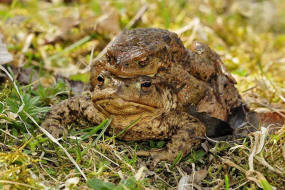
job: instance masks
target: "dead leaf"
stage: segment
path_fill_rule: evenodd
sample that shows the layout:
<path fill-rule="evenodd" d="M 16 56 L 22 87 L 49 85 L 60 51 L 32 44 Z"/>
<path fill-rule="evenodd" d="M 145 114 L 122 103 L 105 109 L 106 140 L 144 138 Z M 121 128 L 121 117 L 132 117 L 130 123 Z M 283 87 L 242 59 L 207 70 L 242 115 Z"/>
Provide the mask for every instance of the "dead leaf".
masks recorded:
<path fill-rule="evenodd" d="M 199 184 L 200 184 L 201 181 L 206 178 L 206 177 L 208 173 L 208 171 L 204 169 L 202 170 L 196 171 L 194 175 L 194 180 L 193 178 L 194 183 Z"/>
<path fill-rule="evenodd" d="M 109 13 L 102 16 L 98 18 L 97 22 L 96 22 L 94 30 L 99 32 L 100 33 L 109 33 L 114 34 L 114 35 L 119 33 L 120 31 L 119 18 L 119 14 L 115 10 L 111 10 Z"/>
<path fill-rule="evenodd" d="M 188 175 L 184 175 L 186 176 L 182 176 L 182 177 L 179 181 L 177 189 L 180 190 L 189 190 L 191 189 L 191 185 L 189 184 L 190 178 L 190 176 Z"/>
<path fill-rule="evenodd" d="M 12 55 L 9 53 L 6 46 L 2 40 L 2 38 L 3 38 L 1 34 L 0 35 L 0 63 L 1 65 L 12 61 L 13 59 Z"/>
<path fill-rule="evenodd" d="M 47 77 L 40 77 L 39 82 L 40 80 L 40 84 L 44 87 L 46 87 L 46 88 L 51 86 L 55 84 L 56 84 L 56 80 L 55 77 L 51 76 Z"/>
<path fill-rule="evenodd" d="M 284 114 L 285 116 L 285 111 L 281 111 L 277 112 L 267 111 L 269 112 L 259 112 L 258 115 L 259 120 L 262 125 L 268 125 L 273 124 L 284 125 L 285 123 L 285 119 Z"/>
<path fill-rule="evenodd" d="M 108 7 L 110 6 L 105 6 L 105 10 L 106 14 L 104 14 L 101 16 L 97 18 L 96 16 L 92 16 L 82 21 L 82 27 L 87 33 L 91 33 L 95 32 L 102 33 L 110 34 L 114 35 L 119 33 L 121 30 L 119 20 L 119 14 L 115 9 Z"/>
<path fill-rule="evenodd" d="M 208 173 L 208 171 L 204 169 L 202 170 L 196 171 L 190 175 L 186 175 L 182 176 L 182 177 L 179 182 L 178 185 L 177 189 L 180 190 L 188 190 L 193 189 L 194 186 L 197 189 L 201 189 L 201 188 L 198 184 L 204 179 L 205 179 Z"/>
<path fill-rule="evenodd" d="M 27 85 L 28 84 L 32 82 L 32 83 L 39 79 L 38 75 L 38 71 L 34 70 L 30 68 L 24 68 L 16 67 L 12 65 L 11 65 L 13 73 L 14 74 L 16 79 L 19 83 Z"/>
<path fill-rule="evenodd" d="M 277 18 L 276 11 L 276 7 L 275 7 L 273 2 L 267 1 L 253 1 L 241 0 L 234 3 L 233 2 L 232 8 L 233 10 L 238 12 L 249 19 L 249 24 L 251 24 L 255 30 L 260 31 L 266 31 L 271 27 L 273 26 L 275 21 Z"/>
<path fill-rule="evenodd" d="M 54 29 L 56 30 L 52 30 L 46 35 L 46 39 L 45 43 L 54 43 L 61 40 L 67 41 L 75 37 L 70 34 L 71 29 L 79 24 L 80 22 L 78 18 L 68 17 L 64 17 L 62 18 L 55 21 L 57 22 L 53 23 L 55 28 Z"/>
<path fill-rule="evenodd" d="M 74 189 L 72 188 L 77 185 L 79 183 L 80 179 L 79 177 L 75 177 L 67 179 L 65 183 L 65 187 L 64 190 Z"/>
<path fill-rule="evenodd" d="M 10 4 L 14 1 L 11 0 L 0 0 L 0 3 Z"/>

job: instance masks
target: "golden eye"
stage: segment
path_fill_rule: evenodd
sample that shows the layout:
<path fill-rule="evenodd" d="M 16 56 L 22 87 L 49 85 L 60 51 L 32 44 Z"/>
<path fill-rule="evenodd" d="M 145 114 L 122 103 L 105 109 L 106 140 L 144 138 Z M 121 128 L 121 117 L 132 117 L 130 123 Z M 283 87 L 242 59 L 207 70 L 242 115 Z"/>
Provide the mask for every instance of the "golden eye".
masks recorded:
<path fill-rule="evenodd" d="M 146 91 L 149 90 L 152 84 L 150 81 L 144 81 L 141 83 L 141 87 L 142 91 Z"/>
<path fill-rule="evenodd" d="M 108 63 L 117 63 L 117 58 L 108 54 L 106 54 L 106 58 Z"/>
<path fill-rule="evenodd" d="M 147 88 L 151 86 L 151 82 L 144 82 L 140 85 L 143 87 L 146 87 Z"/>
<path fill-rule="evenodd" d="M 148 58 L 147 57 L 143 58 L 143 59 L 138 61 L 138 65 L 141 67 L 145 67 L 148 63 Z"/>
<path fill-rule="evenodd" d="M 108 61 L 110 63 L 112 60 L 111 56 L 108 54 L 106 54 L 107 63 Z"/>

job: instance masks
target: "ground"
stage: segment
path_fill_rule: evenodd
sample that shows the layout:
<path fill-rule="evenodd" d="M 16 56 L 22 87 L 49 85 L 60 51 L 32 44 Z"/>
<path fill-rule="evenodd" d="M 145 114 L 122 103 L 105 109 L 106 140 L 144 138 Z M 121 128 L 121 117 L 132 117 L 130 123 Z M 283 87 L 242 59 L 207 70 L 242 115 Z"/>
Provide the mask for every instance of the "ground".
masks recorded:
<path fill-rule="evenodd" d="M 165 141 L 130 142 L 126 143 L 104 134 L 109 122 L 105 121 L 96 128 L 83 121 L 72 125 L 71 136 L 66 139 L 58 140 L 62 147 L 44 134 L 38 127 L 52 104 L 55 104 L 75 94 L 86 93 L 83 83 L 69 81 L 75 80 L 87 83 L 89 79 L 88 67 L 90 60 L 95 59 L 116 34 L 124 28 L 145 27 L 157 27 L 171 30 L 177 33 L 187 48 L 195 40 L 205 43 L 220 54 L 227 68 L 234 76 L 238 83 L 237 87 L 245 100 L 252 109 L 276 111 L 280 116 L 285 107 L 285 88 L 284 84 L 285 60 L 285 4 L 283 0 L 261 1 L 184 0 L 174 1 L 96 1 L 13 1 L 0 4 L 0 31 L 9 51 L 13 56 L 14 61 L 9 63 L 10 67 L 6 67 L 12 78 L 19 74 L 15 83 L 3 80 L 8 75 L 1 72 L 0 113 L 0 189 L 36 189 L 45 188 L 58 189 L 63 187 L 77 189 L 175 189 L 186 181 L 198 189 L 206 188 L 241 189 L 272 189 L 272 185 L 280 189 L 285 188 L 285 129 L 279 127 L 274 134 L 269 134 L 265 129 L 233 142 L 220 142 L 209 139 L 201 148 L 192 152 L 185 159 L 177 158 L 173 163 L 161 162 L 153 168 L 149 159 L 136 157 L 136 150 L 164 147 Z M 14 67 L 24 67 L 24 71 L 20 72 Z M 82 140 L 76 140 L 74 136 L 80 136 Z M 133 19 L 137 14 L 140 19 Z M 83 131 L 82 126 L 87 126 Z"/>

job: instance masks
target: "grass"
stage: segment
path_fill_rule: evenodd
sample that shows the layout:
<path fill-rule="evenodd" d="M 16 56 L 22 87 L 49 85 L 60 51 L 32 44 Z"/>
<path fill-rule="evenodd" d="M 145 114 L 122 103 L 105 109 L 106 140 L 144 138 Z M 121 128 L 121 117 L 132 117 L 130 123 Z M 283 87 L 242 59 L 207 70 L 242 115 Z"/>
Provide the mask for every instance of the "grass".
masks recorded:
<path fill-rule="evenodd" d="M 150 9 L 144 13 L 140 22 L 131 27 L 157 27 L 177 31 L 186 46 L 190 47 L 193 40 L 202 41 L 218 52 L 228 69 L 238 81 L 237 87 L 248 104 L 254 109 L 284 110 L 284 91 L 285 16 L 284 12 L 285 4 L 282 0 L 252 2 L 247 4 L 249 12 L 245 12 L 240 1 L 204 0 L 176 1 L 165 0 L 156 2 L 150 1 L 108 1 L 108 3 L 97 1 L 78 1 L 71 3 L 56 2 L 50 3 L 32 0 L 23 2 L 15 0 L 10 4 L 0 4 L 0 30 L 9 49 L 14 58 L 13 64 L 21 67 L 25 62 L 25 67 L 33 71 L 27 74 L 28 84 L 22 84 L 20 80 L 12 80 L 1 83 L 0 104 L 0 189 L 41 189 L 45 188 L 58 189 L 64 187 L 75 189 L 176 189 L 181 176 L 197 176 L 192 183 L 201 188 L 226 189 L 272 189 L 272 185 L 279 189 L 285 188 L 285 158 L 284 153 L 285 133 L 284 126 L 274 134 L 260 131 L 236 142 L 208 142 L 201 148 L 193 151 L 185 158 L 177 157 L 173 163 L 161 162 L 152 169 L 150 158 L 136 157 L 136 151 L 166 146 L 164 141 L 130 142 L 120 141 L 114 137 L 103 133 L 111 120 L 107 120 L 97 126 L 92 126 L 84 121 L 67 126 L 71 136 L 57 141 L 46 135 L 38 128 L 51 106 L 74 94 L 65 82 L 53 76 L 56 74 L 87 82 L 90 74 L 83 72 L 88 65 L 92 48 L 96 57 L 114 36 L 105 25 L 110 23 L 104 23 L 99 28 L 90 31 L 91 26 L 96 26 L 96 22 L 113 10 L 119 17 L 112 17 L 107 21 L 122 28 L 126 27 L 142 6 L 148 4 Z M 7 74 L 12 78 L 16 77 L 8 66 Z M 207 175 L 203 177 L 199 172 L 207 170 Z M 38 78 L 34 81 L 32 76 L 37 74 Z M 262 18 L 265 14 L 272 19 Z M 260 10 L 264 5 L 266 13 Z"/>

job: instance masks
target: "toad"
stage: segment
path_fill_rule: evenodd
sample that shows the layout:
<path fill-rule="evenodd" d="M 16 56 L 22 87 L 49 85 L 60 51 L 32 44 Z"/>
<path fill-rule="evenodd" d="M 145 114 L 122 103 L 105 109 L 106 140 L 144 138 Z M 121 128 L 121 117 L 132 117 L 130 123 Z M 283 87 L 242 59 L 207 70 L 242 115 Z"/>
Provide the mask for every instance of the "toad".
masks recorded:
<path fill-rule="evenodd" d="M 174 160 L 178 154 L 186 155 L 194 148 L 198 147 L 206 136 L 218 136 L 232 133 L 234 129 L 238 128 L 246 122 L 248 109 L 243 103 L 238 91 L 234 86 L 236 82 L 232 76 L 227 72 L 219 56 L 205 44 L 194 42 L 189 49 L 185 48 L 177 34 L 162 29 L 150 28 L 140 28 L 122 32 L 108 49 L 106 54 L 99 60 L 92 65 L 90 82 L 91 86 L 91 97 L 85 96 L 79 96 L 68 99 L 53 107 L 42 124 L 53 136 L 57 137 L 66 131 L 65 126 L 80 118 L 84 118 L 93 124 L 98 124 L 107 118 L 113 118 L 108 130 L 110 134 L 116 135 L 123 131 L 131 123 L 136 122 L 117 138 L 128 141 L 147 140 L 151 139 L 158 140 L 169 140 L 165 148 L 161 150 L 151 150 L 146 153 L 156 160 Z"/>

